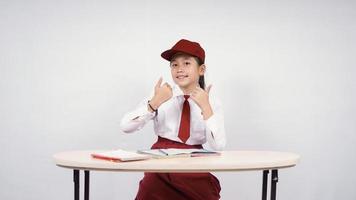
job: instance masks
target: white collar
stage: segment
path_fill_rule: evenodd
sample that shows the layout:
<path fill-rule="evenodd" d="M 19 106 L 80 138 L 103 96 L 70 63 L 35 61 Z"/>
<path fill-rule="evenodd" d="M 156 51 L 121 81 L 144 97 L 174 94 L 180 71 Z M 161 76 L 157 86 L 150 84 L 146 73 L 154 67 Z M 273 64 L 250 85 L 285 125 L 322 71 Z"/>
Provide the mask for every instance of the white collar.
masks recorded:
<path fill-rule="evenodd" d="M 178 85 L 174 84 L 172 88 L 173 97 L 179 96 L 183 96 L 184 94 L 184 93 Z"/>
<path fill-rule="evenodd" d="M 172 93 L 173 93 L 172 97 L 181 96 L 185 95 L 184 94 L 184 93 L 181 89 L 177 84 L 174 84 L 172 88 Z M 190 93 L 189 95 L 191 95 Z"/>

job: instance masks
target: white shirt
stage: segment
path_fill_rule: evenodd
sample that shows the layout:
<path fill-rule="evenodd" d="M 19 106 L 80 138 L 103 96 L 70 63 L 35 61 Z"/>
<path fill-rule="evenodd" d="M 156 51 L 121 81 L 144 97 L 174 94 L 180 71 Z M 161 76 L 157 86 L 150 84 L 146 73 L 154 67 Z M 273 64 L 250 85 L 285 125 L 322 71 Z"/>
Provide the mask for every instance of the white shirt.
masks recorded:
<path fill-rule="evenodd" d="M 153 112 L 152 114 L 148 109 L 147 104 L 153 95 L 142 100 L 136 108 L 130 112 L 126 113 L 122 119 L 120 125 L 122 131 L 126 133 L 131 133 L 141 129 L 148 121 L 153 120 L 155 135 L 175 141 L 182 142 L 178 136 L 180 122 L 184 98 L 184 92 L 175 84 L 172 89 L 173 96 L 159 107 L 157 111 L 157 115 Z M 210 91 L 209 96 L 209 101 L 213 111 L 213 115 L 206 120 L 204 120 L 199 106 L 190 97 L 188 100 L 191 112 L 190 132 L 190 136 L 186 142 L 186 144 L 193 145 L 209 143 L 210 147 L 215 150 L 220 150 L 224 149 L 226 142 L 223 111 L 221 104 Z"/>

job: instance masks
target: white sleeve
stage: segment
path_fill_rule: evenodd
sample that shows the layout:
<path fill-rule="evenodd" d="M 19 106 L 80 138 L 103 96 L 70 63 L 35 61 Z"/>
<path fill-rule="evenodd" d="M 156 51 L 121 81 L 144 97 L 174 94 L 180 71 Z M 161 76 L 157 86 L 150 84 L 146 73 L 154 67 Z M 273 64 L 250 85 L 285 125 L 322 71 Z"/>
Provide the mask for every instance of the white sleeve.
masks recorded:
<path fill-rule="evenodd" d="M 211 102 L 212 109 L 213 111 L 213 115 L 206 120 L 205 119 L 206 128 L 207 126 L 206 132 L 207 140 L 210 146 L 215 150 L 222 150 L 225 148 L 226 144 L 226 138 L 224 122 L 224 115 L 222 106 L 220 102 L 221 101 Z"/>
<path fill-rule="evenodd" d="M 147 97 L 138 104 L 135 109 L 125 114 L 122 119 L 120 124 L 120 128 L 123 132 L 127 133 L 131 133 L 139 130 L 144 127 L 144 126 L 147 122 L 155 117 L 155 112 L 151 113 L 148 109 L 148 103 L 149 97 Z"/>

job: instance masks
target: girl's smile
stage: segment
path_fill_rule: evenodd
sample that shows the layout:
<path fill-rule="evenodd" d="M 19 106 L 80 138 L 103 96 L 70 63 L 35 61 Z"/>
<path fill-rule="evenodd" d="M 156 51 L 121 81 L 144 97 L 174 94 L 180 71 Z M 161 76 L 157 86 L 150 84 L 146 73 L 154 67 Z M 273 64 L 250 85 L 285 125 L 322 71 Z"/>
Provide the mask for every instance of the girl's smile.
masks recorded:
<path fill-rule="evenodd" d="M 188 77 L 188 75 L 180 75 L 176 76 L 177 79 L 180 80 Z"/>

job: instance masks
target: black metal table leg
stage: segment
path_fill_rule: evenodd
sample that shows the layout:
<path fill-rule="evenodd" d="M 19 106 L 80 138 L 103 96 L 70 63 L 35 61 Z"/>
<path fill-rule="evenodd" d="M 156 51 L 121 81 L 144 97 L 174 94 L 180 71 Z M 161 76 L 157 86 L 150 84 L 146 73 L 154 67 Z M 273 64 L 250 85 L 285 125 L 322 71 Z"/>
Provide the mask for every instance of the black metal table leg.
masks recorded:
<path fill-rule="evenodd" d="M 89 190 L 90 172 L 86 170 L 84 171 L 85 173 L 85 180 L 84 195 L 84 200 L 89 200 Z"/>
<path fill-rule="evenodd" d="M 73 170 L 73 174 L 74 188 L 74 198 L 75 200 L 79 200 L 79 191 L 80 181 L 80 177 L 79 170 Z"/>
<path fill-rule="evenodd" d="M 278 170 L 276 169 L 274 170 L 272 170 L 271 181 L 271 200 L 276 200 L 276 188 L 278 180 Z"/>
<path fill-rule="evenodd" d="M 268 180 L 268 176 L 269 170 L 263 170 L 263 176 L 262 191 L 262 200 L 267 200 L 267 194 Z"/>

